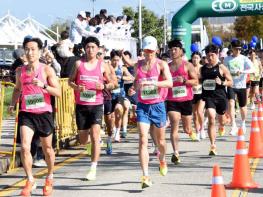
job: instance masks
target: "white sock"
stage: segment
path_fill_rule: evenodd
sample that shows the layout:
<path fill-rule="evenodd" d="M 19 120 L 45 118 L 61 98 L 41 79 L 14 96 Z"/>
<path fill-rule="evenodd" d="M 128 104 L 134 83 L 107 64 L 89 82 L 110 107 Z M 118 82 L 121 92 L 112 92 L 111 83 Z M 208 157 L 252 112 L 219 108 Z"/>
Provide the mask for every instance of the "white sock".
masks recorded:
<path fill-rule="evenodd" d="M 148 169 L 144 169 L 146 170 L 143 170 L 143 176 L 149 176 Z"/>
<path fill-rule="evenodd" d="M 96 170 L 97 164 L 97 162 L 91 162 L 91 169 L 92 169 Z"/>
<path fill-rule="evenodd" d="M 45 178 L 49 179 L 53 179 L 54 175 L 52 174 L 54 173 L 50 174 Z"/>
<path fill-rule="evenodd" d="M 31 175 L 32 176 L 28 176 L 28 179 L 30 182 L 34 182 L 34 177 Z"/>
<path fill-rule="evenodd" d="M 127 133 L 127 126 L 123 126 L 123 133 Z"/>

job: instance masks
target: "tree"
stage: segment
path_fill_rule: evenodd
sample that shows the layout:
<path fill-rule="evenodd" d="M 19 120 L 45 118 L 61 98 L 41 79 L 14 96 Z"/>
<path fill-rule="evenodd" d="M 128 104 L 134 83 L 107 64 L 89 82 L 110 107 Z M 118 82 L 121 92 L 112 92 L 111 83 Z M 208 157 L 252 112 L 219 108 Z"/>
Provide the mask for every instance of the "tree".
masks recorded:
<path fill-rule="evenodd" d="M 157 39 L 158 43 L 163 43 L 164 35 L 164 28 L 163 30 L 164 22 L 163 17 L 159 18 L 159 17 L 155 15 L 155 13 L 147 9 L 143 6 L 142 9 L 142 31 L 143 37 L 148 36 L 153 36 Z M 139 15 L 138 11 L 134 11 L 132 7 L 124 7 L 123 10 L 123 15 L 125 15 L 131 17 L 134 21 L 134 23 L 133 27 L 135 31 L 134 32 L 132 35 L 133 37 L 138 38 L 139 36 L 139 20 L 138 22 Z"/>
<path fill-rule="evenodd" d="M 50 29 L 55 32 L 57 32 L 57 27 L 58 29 L 58 34 L 60 35 L 62 31 L 69 30 L 70 22 L 69 20 L 59 19 L 57 19 L 52 25 L 51 23 Z M 48 32 L 51 37 L 56 40 L 56 35 L 50 32 Z"/>
<path fill-rule="evenodd" d="M 237 17 L 237 18 L 234 24 L 234 29 L 236 33 L 237 38 L 241 39 L 242 40 L 246 40 L 249 42 L 254 35 L 258 37 L 263 37 L 263 16 L 261 15 L 257 15 L 259 16 L 247 16 Z"/>

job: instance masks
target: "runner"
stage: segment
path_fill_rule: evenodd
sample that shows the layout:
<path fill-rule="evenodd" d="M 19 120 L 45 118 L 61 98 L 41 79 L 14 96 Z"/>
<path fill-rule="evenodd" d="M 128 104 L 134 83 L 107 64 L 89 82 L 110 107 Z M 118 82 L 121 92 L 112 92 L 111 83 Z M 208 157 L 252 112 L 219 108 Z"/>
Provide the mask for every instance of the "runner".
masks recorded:
<path fill-rule="evenodd" d="M 224 115 L 227 109 L 227 103 L 226 86 L 231 86 L 233 82 L 229 71 L 219 60 L 219 49 L 217 45 L 211 44 L 206 47 L 205 50 L 208 62 L 208 64 L 204 65 L 201 69 L 201 76 L 203 88 L 202 89 L 202 98 L 205 102 L 205 107 L 207 111 L 208 119 L 208 133 L 211 145 L 209 155 L 217 155 L 215 142 L 216 138 L 216 128 L 215 130 L 216 122 L 216 114 L 218 114 L 219 125 L 219 129 L 220 133 L 224 133 Z"/>
<path fill-rule="evenodd" d="M 171 126 L 171 135 L 170 137 L 172 146 L 174 151 L 171 159 L 172 163 L 176 164 L 180 163 L 178 144 L 179 140 L 178 129 L 179 131 L 179 122 L 182 118 L 183 128 L 184 132 L 188 134 L 192 140 L 196 140 L 196 134 L 192 130 L 191 124 L 192 122 L 192 105 L 193 93 L 192 86 L 198 85 L 198 77 L 196 72 L 193 66 L 189 61 L 183 60 L 183 54 L 184 56 L 183 47 L 181 41 L 177 40 L 173 40 L 168 43 L 172 61 L 169 65 L 170 70 L 173 80 L 173 87 L 169 89 L 167 99 L 167 110 Z"/>
<path fill-rule="evenodd" d="M 121 52 L 113 50 L 110 55 L 111 55 L 111 64 L 114 70 L 117 77 L 118 83 L 118 88 L 112 90 L 112 112 L 114 112 L 112 115 L 112 120 L 114 120 L 114 126 L 113 130 L 114 134 L 114 138 L 115 142 L 120 142 L 120 131 L 122 123 L 123 123 L 123 133 L 125 133 L 125 137 L 127 132 L 128 116 L 128 112 L 130 105 L 130 104 L 129 100 L 125 98 L 124 81 L 133 81 L 134 77 L 131 75 L 126 67 L 120 65 L 121 56 L 122 56 Z"/>
<path fill-rule="evenodd" d="M 88 180 L 96 180 L 96 169 L 100 154 L 100 130 L 102 122 L 103 108 L 103 95 L 102 91 L 105 87 L 104 82 L 104 76 L 107 82 L 106 88 L 115 84 L 110 83 L 109 70 L 107 65 L 101 60 L 97 60 L 97 54 L 99 49 L 100 43 L 98 39 L 94 37 L 89 37 L 83 40 L 83 45 L 85 49 L 86 56 L 80 60 L 76 62 L 75 66 L 69 78 L 69 85 L 74 89 L 76 106 L 76 118 L 77 126 L 79 131 L 80 141 L 83 145 L 87 141 L 89 134 L 90 129 L 91 141 L 91 166 L 89 171 L 85 178 Z"/>
<path fill-rule="evenodd" d="M 60 96 L 61 94 L 59 83 L 53 68 L 39 62 L 39 59 L 43 45 L 42 41 L 38 38 L 27 37 L 23 42 L 23 46 L 28 62 L 28 64 L 16 69 L 16 85 L 13 94 L 11 104 L 9 107 L 9 112 L 12 113 L 15 105 L 19 98 L 21 92 L 21 106 L 19 120 L 21 139 L 21 158 L 23 166 L 27 176 L 27 181 L 20 195 L 23 196 L 30 196 L 32 192 L 36 187 L 36 182 L 32 173 L 32 157 L 30 151 L 31 142 L 35 132 L 40 138 L 48 169 L 47 176 L 45 181 L 45 185 L 43 188 L 43 195 L 48 196 L 52 194 L 53 188 L 53 176 L 55 157 L 54 151 L 52 147 L 52 136 L 54 129 L 54 125 L 52 113 L 52 109 L 50 96 Z"/>
<path fill-rule="evenodd" d="M 241 116 L 242 121 L 240 126 L 242 127 L 244 134 L 246 131 L 246 126 L 245 122 L 247 114 L 247 99 L 246 84 L 247 74 L 252 73 L 253 73 L 253 65 L 251 61 L 245 56 L 241 54 L 241 42 L 238 40 L 233 40 L 231 43 L 233 54 L 229 56 L 224 59 L 224 63 L 228 68 L 233 78 L 233 88 L 228 88 L 229 112 L 230 116 L 230 120 L 232 125 L 230 133 L 232 135 L 237 135 L 238 128 L 236 124 L 235 115 L 235 96 L 237 96 L 238 103 L 240 108 Z"/>
<path fill-rule="evenodd" d="M 254 48 L 251 48 L 249 51 L 249 53 L 250 57 L 249 57 L 253 64 L 253 68 L 255 72 L 250 74 L 251 86 L 250 94 L 249 96 L 251 105 L 251 109 L 253 110 L 255 109 L 255 105 L 254 101 L 258 102 L 261 100 L 259 92 L 259 84 L 262 71 L 262 66 L 260 61 L 257 57 L 256 52 Z"/>
<path fill-rule="evenodd" d="M 160 165 L 159 171 L 162 176 L 166 175 L 168 170 L 165 158 L 166 149 L 165 132 L 166 116 L 166 112 L 165 108 L 164 101 L 166 97 L 166 88 L 172 87 L 172 80 L 167 63 L 156 58 L 157 44 L 157 40 L 151 36 L 146 36 L 143 41 L 143 48 L 145 56 L 145 59 L 138 62 L 135 66 L 136 75 L 135 78 L 135 88 L 138 93 L 138 103 L 136 112 L 137 116 L 138 127 L 140 136 L 139 143 L 139 155 L 141 166 L 143 172 L 142 181 L 142 188 L 148 187 L 152 185 L 149 175 L 148 170 L 149 161 L 148 144 L 148 133 L 151 125 L 153 125 L 153 131 L 155 135 L 158 146 L 160 153 L 159 157 Z"/>
<path fill-rule="evenodd" d="M 197 135 L 197 140 L 200 141 L 200 139 L 204 139 L 206 138 L 206 134 L 204 128 L 204 111 L 205 103 L 202 99 L 202 85 L 200 77 L 200 70 L 202 66 L 201 63 L 200 65 L 202 55 L 198 52 L 194 52 L 191 57 L 192 63 L 197 74 L 198 75 L 199 83 L 198 85 L 193 87 L 194 98 L 193 99 L 193 111 L 194 123 Z"/>

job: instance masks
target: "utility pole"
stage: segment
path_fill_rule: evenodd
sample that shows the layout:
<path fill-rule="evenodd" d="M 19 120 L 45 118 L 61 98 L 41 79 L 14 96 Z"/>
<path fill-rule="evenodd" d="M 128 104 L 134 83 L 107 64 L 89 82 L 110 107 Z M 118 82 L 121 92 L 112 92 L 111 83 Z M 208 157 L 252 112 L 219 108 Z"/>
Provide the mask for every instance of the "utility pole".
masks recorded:
<path fill-rule="evenodd" d="M 164 13 L 164 44 L 163 49 L 164 47 L 164 53 L 166 51 L 167 47 L 166 48 L 167 44 L 167 23 L 166 8 L 166 0 L 163 1 Z"/>
<path fill-rule="evenodd" d="M 140 49 L 142 49 L 142 0 L 139 0 L 139 35 Z"/>

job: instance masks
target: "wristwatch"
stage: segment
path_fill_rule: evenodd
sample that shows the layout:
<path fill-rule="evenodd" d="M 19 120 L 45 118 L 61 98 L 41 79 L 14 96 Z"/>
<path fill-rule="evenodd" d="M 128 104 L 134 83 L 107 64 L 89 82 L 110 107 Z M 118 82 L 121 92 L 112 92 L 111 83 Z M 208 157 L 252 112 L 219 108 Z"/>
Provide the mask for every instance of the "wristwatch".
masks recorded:
<path fill-rule="evenodd" d="M 47 84 L 44 84 L 43 89 L 45 89 L 49 86 Z"/>

